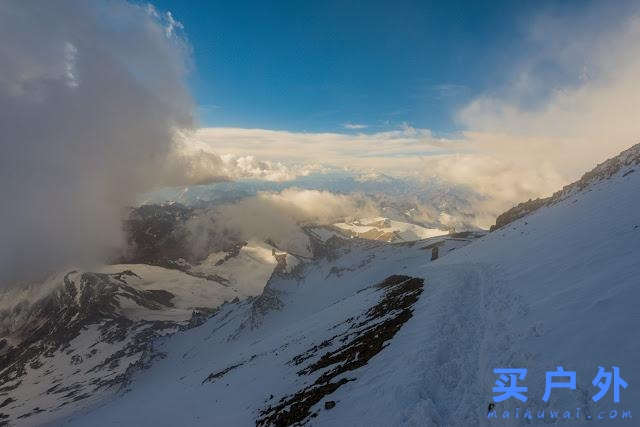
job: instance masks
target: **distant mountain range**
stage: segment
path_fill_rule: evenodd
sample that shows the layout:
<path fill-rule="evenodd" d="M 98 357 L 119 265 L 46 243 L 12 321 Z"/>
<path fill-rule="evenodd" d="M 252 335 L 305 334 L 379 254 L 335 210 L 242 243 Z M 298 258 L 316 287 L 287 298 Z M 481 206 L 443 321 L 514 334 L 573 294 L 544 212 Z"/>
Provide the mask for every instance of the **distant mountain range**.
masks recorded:
<path fill-rule="evenodd" d="M 327 191 L 338 194 L 354 194 L 361 195 L 378 207 L 380 214 L 393 220 L 417 224 L 429 228 L 433 228 L 465 230 L 478 228 L 474 204 L 483 198 L 469 188 L 448 183 L 435 177 L 428 178 L 394 177 L 378 173 L 365 174 L 347 171 L 329 171 L 296 178 L 290 181 L 278 182 L 251 180 L 243 180 L 188 187 L 166 188 L 146 194 L 140 198 L 140 204 L 158 204 L 174 202 L 190 207 L 206 207 L 237 201 L 247 197 L 254 196 L 260 192 L 279 192 L 290 188 L 299 189 Z M 448 221 L 442 221 L 445 216 Z"/>

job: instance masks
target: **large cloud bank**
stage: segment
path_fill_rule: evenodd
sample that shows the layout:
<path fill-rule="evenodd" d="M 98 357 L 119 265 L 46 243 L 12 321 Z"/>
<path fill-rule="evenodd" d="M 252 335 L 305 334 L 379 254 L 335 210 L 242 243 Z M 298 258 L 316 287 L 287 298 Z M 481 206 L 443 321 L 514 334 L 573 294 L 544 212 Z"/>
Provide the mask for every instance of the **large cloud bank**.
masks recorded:
<path fill-rule="evenodd" d="M 486 219 L 477 225 L 488 226 L 496 215 L 518 202 L 552 193 L 601 162 L 640 141 L 640 83 L 640 18 L 637 5 L 632 8 L 628 2 L 621 2 L 615 14 L 605 11 L 610 5 L 592 4 L 579 16 L 548 13 L 532 18 L 530 27 L 526 29 L 528 42 L 527 55 L 508 64 L 495 64 L 505 69 L 505 80 L 496 84 L 496 90 L 476 97 L 455 114 L 463 130 L 457 135 L 436 138 L 429 130 L 404 125 L 395 130 L 375 133 L 308 133 L 255 129 L 223 128 L 200 129 L 193 136 L 200 146 L 207 145 L 218 153 L 303 165 L 325 165 L 365 170 L 375 170 L 397 175 L 408 174 L 440 177 L 455 184 L 468 186 L 485 198 L 476 207 L 479 216 Z"/>
<path fill-rule="evenodd" d="M 459 118 L 468 130 L 463 134 L 471 153 L 436 160 L 433 164 L 437 173 L 456 182 L 469 182 L 480 191 L 492 196 L 491 203 L 499 210 L 519 201 L 552 193 L 601 162 L 640 141 L 640 122 L 637 115 L 640 110 L 640 16 L 609 21 L 597 19 L 572 20 L 546 16 L 539 18 L 531 28 L 531 36 L 540 51 L 519 65 L 514 80 L 499 95 L 486 95 L 476 99 L 459 112 Z M 561 85 L 545 73 L 538 70 L 550 62 L 568 82 Z M 536 102 L 529 101 L 540 93 L 547 94 Z"/>
<path fill-rule="evenodd" d="M 324 191 L 289 188 L 278 193 L 263 192 L 236 202 L 222 205 L 201 211 L 187 223 L 193 255 L 197 257 L 205 256 L 212 242 L 224 245 L 226 241 L 250 240 L 254 239 L 271 242 L 281 249 L 303 256 L 311 256 L 308 244 L 308 239 L 301 229 L 305 224 L 322 225 L 332 224 L 339 221 L 376 215 L 380 212 L 369 199 L 360 195 L 342 195 Z"/>
<path fill-rule="evenodd" d="M 191 127 L 192 102 L 185 85 L 189 54 L 187 43 L 177 35 L 180 25 L 168 14 L 162 14 L 151 7 L 115 1 L 77 1 L 35 2 L 10 0 L 2 2 L 0 14 L 0 121 L 2 152 L 0 159 L 0 283 L 32 278 L 36 274 L 71 263 L 76 265 L 103 257 L 120 244 L 122 209 L 134 200 L 135 195 L 166 179 L 177 181 L 181 172 L 168 169 L 167 159 L 172 151 L 174 129 Z"/>

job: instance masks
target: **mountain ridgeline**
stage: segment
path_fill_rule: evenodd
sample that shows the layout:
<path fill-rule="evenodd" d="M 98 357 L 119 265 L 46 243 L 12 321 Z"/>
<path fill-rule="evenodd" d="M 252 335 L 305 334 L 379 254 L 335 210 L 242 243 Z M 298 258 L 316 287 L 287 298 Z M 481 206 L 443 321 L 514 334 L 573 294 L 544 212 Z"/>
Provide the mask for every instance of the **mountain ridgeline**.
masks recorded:
<path fill-rule="evenodd" d="M 496 222 L 489 230 L 494 231 L 545 206 L 550 206 L 568 197 L 577 192 L 586 189 L 592 182 L 611 178 L 623 168 L 635 165 L 640 165 L 640 143 L 624 151 L 618 155 L 599 164 L 593 169 L 585 174 L 577 181 L 566 186 L 552 195 L 546 198 L 540 198 L 523 202 L 508 210 L 497 217 Z M 634 172 L 635 168 L 630 168 L 625 171 L 626 175 Z"/>

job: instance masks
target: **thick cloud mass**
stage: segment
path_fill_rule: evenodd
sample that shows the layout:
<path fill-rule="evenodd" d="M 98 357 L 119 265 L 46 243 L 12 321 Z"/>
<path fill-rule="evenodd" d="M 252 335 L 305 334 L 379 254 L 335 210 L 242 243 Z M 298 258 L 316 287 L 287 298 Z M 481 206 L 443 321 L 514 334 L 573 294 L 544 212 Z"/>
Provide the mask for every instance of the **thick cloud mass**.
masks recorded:
<path fill-rule="evenodd" d="M 78 1 L 32 2 L 2 1 L 0 13 L 0 137 L 2 152 L 0 159 L 0 283 L 5 285 L 11 281 L 31 279 L 48 270 L 98 259 L 120 244 L 122 209 L 133 201 L 136 194 L 161 181 L 172 145 L 173 129 L 191 126 L 192 103 L 184 81 L 188 63 L 188 46 L 175 33 L 179 26 L 169 14 L 162 15 L 152 8 L 115 1 Z"/>
<path fill-rule="evenodd" d="M 469 182 L 475 190 L 492 197 L 483 208 L 496 214 L 517 202 L 550 194 L 578 178 L 597 164 L 639 142 L 640 124 L 637 118 L 640 107 L 640 14 L 617 19 L 611 22 L 597 18 L 598 26 L 591 21 L 541 17 L 532 28 L 532 35 L 540 44 L 541 52 L 528 58 L 520 67 L 516 80 L 499 96 L 486 95 L 476 99 L 460 111 L 459 115 L 467 130 L 464 134 L 469 152 L 459 156 L 439 159 L 433 163 L 433 170 L 441 176 L 456 183 Z M 537 71 L 543 63 L 552 63 L 575 80 L 563 87 L 554 87 L 552 78 Z M 525 101 L 540 92 L 549 94 L 532 106 Z"/>
<path fill-rule="evenodd" d="M 370 200 L 360 195 L 344 195 L 323 191 L 289 188 L 278 193 L 262 192 L 234 203 L 226 204 L 200 212 L 186 224 L 191 237 L 190 244 L 195 257 L 204 257 L 211 241 L 224 244 L 226 239 L 231 236 L 236 240 L 248 240 L 255 239 L 271 241 L 281 249 L 301 256 L 311 256 L 306 235 L 302 232 L 301 225 L 309 224 L 320 225 L 328 225 L 339 221 L 379 215 L 379 211 Z"/>

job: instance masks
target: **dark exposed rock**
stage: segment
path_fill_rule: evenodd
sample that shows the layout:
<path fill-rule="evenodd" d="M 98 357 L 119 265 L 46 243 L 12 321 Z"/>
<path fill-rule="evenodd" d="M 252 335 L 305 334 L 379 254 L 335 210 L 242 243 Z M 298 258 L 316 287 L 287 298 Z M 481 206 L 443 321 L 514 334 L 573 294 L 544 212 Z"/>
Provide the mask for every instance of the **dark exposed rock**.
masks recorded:
<path fill-rule="evenodd" d="M 136 263 L 145 263 L 163 266 L 170 264 L 174 260 L 185 257 L 189 252 L 187 245 L 188 232 L 182 226 L 193 214 L 193 210 L 177 203 L 158 205 L 144 205 L 132 210 L 124 224 L 124 228 L 130 248 L 130 252 L 124 256 L 121 262 Z"/>
<path fill-rule="evenodd" d="M 312 383 L 291 395 L 282 397 L 275 406 L 269 406 L 260 412 L 260 417 L 256 421 L 256 426 L 286 426 L 301 423 L 313 415 L 309 409 L 342 386 L 356 378 L 345 378 L 342 374 L 355 371 L 384 349 L 406 321 L 412 317 L 413 307 L 423 290 L 424 279 L 395 275 L 374 286 L 384 291 L 384 294 L 378 303 L 361 315 L 362 321 L 352 325 L 347 332 L 333 337 L 293 358 L 289 363 L 298 365 L 316 356 L 318 350 L 333 345 L 336 339 L 344 344 L 323 354 L 315 361 L 298 371 L 298 376 L 308 376 L 314 373 L 321 373 Z M 329 400 L 325 405 L 329 404 L 332 408 L 336 403 Z M 342 377 L 334 382 L 337 376 Z"/>
<path fill-rule="evenodd" d="M 244 362 L 240 362 L 242 363 L 235 364 L 215 373 L 212 373 L 204 379 L 202 383 L 209 382 L 214 382 L 218 379 L 222 377 L 227 373 L 234 369 L 238 368 L 244 364 Z"/>
<path fill-rule="evenodd" d="M 273 289 L 267 284 L 262 293 L 262 294 L 253 300 L 250 314 L 247 321 L 250 328 L 254 329 L 260 326 L 265 315 L 270 311 L 279 310 L 284 306 L 280 298 L 280 292 Z"/>
<path fill-rule="evenodd" d="M 202 215 L 202 211 L 175 203 L 155 205 L 145 205 L 132 209 L 123 226 L 128 244 L 128 251 L 113 261 L 117 263 L 132 264 L 146 264 L 181 271 L 192 276 L 216 282 L 224 286 L 229 286 L 229 280 L 216 274 L 205 274 L 194 270 L 193 266 L 199 264 L 212 252 L 222 251 L 227 254 L 216 262 L 218 266 L 239 255 L 240 251 L 248 243 L 222 231 L 222 237 L 212 232 L 213 226 L 209 230 L 205 227 L 202 231 L 206 238 L 198 237 L 198 245 L 194 244 L 193 240 L 195 231 L 188 227 L 187 222 Z M 200 250 L 193 251 L 196 245 Z"/>
<path fill-rule="evenodd" d="M 145 205 L 132 209 L 123 226 L 128 244 L 127 252 L 114 261 L 121 263 L 139 263 L 164 267 L 171 269 L 176 269 L 195 276 L 205 278 L 225 284 L 223 278 L 195 273 L 190 270 L 192 266 L 204 260 L 210 253 L 219 251 L 226 252 L 225 257 L 217 261 L 216 265 L 221 265 L 230 259 L 237 256 L 242 248 L 247 245 L 247 241 L 242 241 L 222 230 L 220 235 L 210 232 L 214 227 L 206 228 L 195 231 L 188 226 L 187 222 L 202 215 L 207 215 L 207 210 L 199 210 L 176 203 L 169 203 L 157 205 Z M 193 237 L 201 231 L 205 237 L 198 235 L 198 244 L 194 245 Z M 194 246 L 198 246 L 199 250 L 195 251 Z"/>
<path fill-rule="evenodd" d="M 224 249 L 226 253 L 225 257 L 221 259 L 216 262 L 216 267 L 223 264 L 230 259 L 235 257 L 239 255 L 241 249 L 249 243 L 245 241 L 241 241 L 230 245 Z"/>
<path fill-rule="evenodd" d="M 531 213 L 544 206 L 550 205 L 552 201 L 551 197 L 548 198 L 531 200 L 519 204 L 503 213 L 497 217 L 495 225 L 490 227 L 490 232 L 494 231 Z"/>

